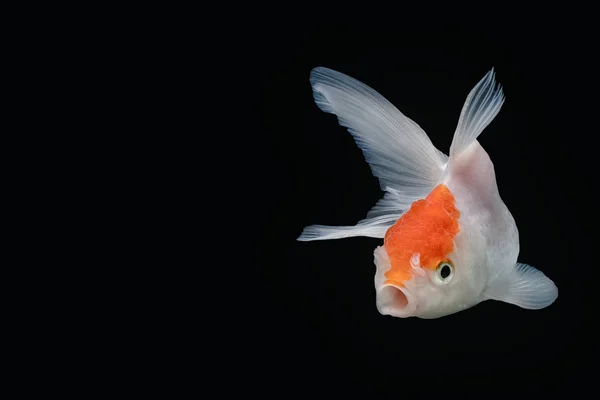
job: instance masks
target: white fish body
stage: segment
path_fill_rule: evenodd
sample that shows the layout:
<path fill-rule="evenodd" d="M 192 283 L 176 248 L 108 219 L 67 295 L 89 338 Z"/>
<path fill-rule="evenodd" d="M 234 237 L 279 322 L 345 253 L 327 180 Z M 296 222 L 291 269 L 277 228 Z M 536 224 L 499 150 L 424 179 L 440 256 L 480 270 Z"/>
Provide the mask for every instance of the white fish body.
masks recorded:
<path fill-rule="evenodd" d="M 365 218 L 353 226 L 337 227 L 318 225 L 306 227 L 298 239 L 302 241 L 334 239 L 357 236 L 384 238 L 384 244 L 375 249 L 374 258 L 376 267 L 375 282 L 377 308 L 381 314 L 402 317 L 437 318 L 463 310 L 489 299 L 510 303 L 526 309 L 541 309 L 553 303 L 558 295 L 558 290 L 552 281 L 540 271 L 526 264 L 517 263 L 519 248 L 518 230 L 511 214 L 499 195 L 493 164 L 488 155 L 476 139 L 498 113 L 504 101 L 501 87 L 496 88 L 493 69 L 471 90 L 463 107 L 448 156 L 436 149 L 424 131 L 373 89 L 346 75 L 323 67 L 314 68 L 310 78 L 316 103 L 323 111 L 337 115 L 339 123 L 353 135 L 385 194 Z"/>

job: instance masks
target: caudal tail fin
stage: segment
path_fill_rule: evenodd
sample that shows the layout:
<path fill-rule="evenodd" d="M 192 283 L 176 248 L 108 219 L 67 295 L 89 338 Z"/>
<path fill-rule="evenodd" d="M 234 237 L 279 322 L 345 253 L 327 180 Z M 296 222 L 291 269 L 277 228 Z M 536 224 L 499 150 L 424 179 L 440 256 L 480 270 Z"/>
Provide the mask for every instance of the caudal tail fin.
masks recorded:
<path fill-rule="evenodd" d="M 323 111 L 337 116 L 339 124 L 346 128 L 354 138 L 370 166 L 373 174 L 379 179 L 381 189 L 386 191 L 385 195 L 368 214 L 366 218 L 354 226 L 340 227 L 317 225 L 307 227 L 297 240 L 303 241 L 333 239 L 355 236 L 368 236 L 382 238 L 387 230 L 415 200 L 425 197 L 438 182 L 447 159 L 445 155 L 437 150 L 421 127 L 402 113 L 378 92 L 361 82 L 342 73 L 323 67 L 318 67 L 311 70 L 310 79 L 316 104 Z"/>
<path fill-rule="evenodd" d="M 297 239 L 299 241 L 307 241 L 322 240 L 339 239 L 359 236 L 377 238 L 383 238 L 388 228 L 399 218 L 400 214 L 396 215 L 384 216 L 373 218 L 367 218 L 360 221 L 354 226 L 339 226 L 313 225 L 305 227 L 301 234 Z"/>

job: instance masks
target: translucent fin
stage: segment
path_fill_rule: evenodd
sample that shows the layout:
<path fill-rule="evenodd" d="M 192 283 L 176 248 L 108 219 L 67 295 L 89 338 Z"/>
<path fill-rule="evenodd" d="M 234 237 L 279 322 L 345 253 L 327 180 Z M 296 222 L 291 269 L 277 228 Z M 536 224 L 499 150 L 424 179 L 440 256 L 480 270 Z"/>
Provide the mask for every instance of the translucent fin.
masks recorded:
<path fill-rule="evenodd" d="M 542 272 L 531 266 L 521 263 L 517 263 L 514 268 L 507 277 L 495 279 L 487 288 L 484 293 L 486 298 L 501 301 L 519 306 L 521 308 L 534 310 L 544 308 L 553 303 L 558 298 L 558 290 L 554 282 L 550 279 Z"/>
<path fill-rule="evenodd" d="M 377 217 L 365 219 L 361 221 L 355 226 L 337 226 L 315 225 L 306 227 L 297 239 L 299 241 L 307 241 L 322 240 L 337 239 L 360 236 L 378 238 L 383 238 L 387 230 L 394 224 L 397 219 L 396 215 L 382 215 Z"/>
<path fill-rule="evenodd" d="M 359 81 L 339 72 L 323 67 L 317 67 L 311 71 L 310 79 L 316 104 L 322 111 L 336 115 L 340 124 L 349 130 L 370 166 L 373 174 L 379 179 L 380 187 L 387 192 L 365 218 L 355 226 L 338 227 L 319 225 L 310 226 L 305 229 L 298 239 L 302 241 L 334 239 L 358 236 L 382 238 L 387 230 L 415 200 L 425 197 L 438 182 L 448 158 L 434 146 L 424 131 L 414 122 L 405 116 L 379 93 Z"/>
<path fill-rule="evenodd" d="M 304 241 L 336 239 L 360 236 L 379 238 L 383 238 L 386 232 L 401 216 L 405 209 L 409 208 L 411 203 L 405 203 L 395 190 L 389 188 L 385 194 L 368 213 L 366 218 L 360 221 L 354 226 L 337 226 L 315 225 L 306 227 L 300 236 L 297 240 Z"/>
<path fill-rule="evenodd" d="M 383 198 L 379 200 L 373 208 L 369 211 L 365 220 L 381 216 L 395 216 L 394 222 L 402 215 L 405 210 L 409 209 L 411 205 L 416 199 L 408 196 L 404 196 L 398 191 L 391 188 L 387 188 Z"/>
<path fill-rule="evenodd" d="M 397 190 L 400 195 L 413 199 L 423 197 L 436 185 L 445 161 L 442 154 L 437 150 L 423 130 L 414 122 L 405 116 L 379 93 L 359 81 L 339 72 L 323 67 L 318 67 L 311 71 L 310 78 L 315 102 L 322 111 L 334 114 L 338 117 L 339 124 L 347 128 L 354 138 L 370 166 L 373 174 L 378 178 L 382 191 L 388 187 Z"/>
<path fill-rule="evenodd" d="M 500 110 L 504 102 L 504 97 L 502 89 L 500 85 L 496 88 L 495 75 L 493 67 L 469 93 L 463 107 L 450 149 L 450 159 L 459 154 L 472 144 L 486 127 L 493 120 Z"/>

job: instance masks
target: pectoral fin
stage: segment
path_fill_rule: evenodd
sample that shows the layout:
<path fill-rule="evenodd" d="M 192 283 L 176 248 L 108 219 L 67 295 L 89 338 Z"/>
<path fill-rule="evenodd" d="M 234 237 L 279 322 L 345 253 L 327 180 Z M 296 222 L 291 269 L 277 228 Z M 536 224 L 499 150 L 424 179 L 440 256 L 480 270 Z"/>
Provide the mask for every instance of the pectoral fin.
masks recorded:
<path fill-rule="evenodd" d="M 544 308 L 553 303 L 558 298 L 558 290 L 554 282 L 550 279 L 542 272 L 531 266 L 521 263 L 517 263 L 514 268 L 507 276 L 497 278 L 489 284 L 484 293 L 485 299 L 492 299 L 516 305 L 522 308 L 534 310 Z"/>

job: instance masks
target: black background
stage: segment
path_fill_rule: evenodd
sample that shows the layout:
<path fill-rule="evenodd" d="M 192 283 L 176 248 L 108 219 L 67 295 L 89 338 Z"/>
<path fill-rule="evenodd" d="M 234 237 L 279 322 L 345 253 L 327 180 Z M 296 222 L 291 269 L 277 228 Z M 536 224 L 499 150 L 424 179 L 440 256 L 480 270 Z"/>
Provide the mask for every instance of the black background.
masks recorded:
<path fill-rule="evenodd" d="M 500 34 L 388 28 L 355 29 L 332 26 L 300 26 L 281 23 L 248 33 L 242 40 L 247 47 L 238 54 L 249 87 L 246 94 L 255 119 L 245 127 L 242 170 L 247 178 L 242 184 L 246 194 L 240 221 L 251 244 L 251 263 L 243 265 L 252 280 L 238 284 L 250 290 L 240 301 L 249 319 L 234 323 L 235 338 L 241 345 L 234 363 L 245 388 L 278 393 L 281 386 L 292 393 L 373 394 L 439 391 L 447 393 L 476 390 L 487 393 L 528 391 L 587 390 L 594 384 L 596 337 L 595 281 L 598 272 L 593 218 L 596 214 L 595 186 L 596 72 L 590 33 L 552 27 L 527 31 L 504 29 Z M 435 146 L 447 154 L 463 103 L 470 90 L 493 66 L 506 97 L 503 109 L 478 139 L 494 162 L 500 194 L 515 218 L 520 234 L 520 261 L 540 268 L 559 287 L 559 299 L 547 309 L 531 311 L 495 301 L 486 301 L 469 310 L 435 320 L 401 319 L 379 315 L 375 306 L 373 250 L 382 240 L 362 237 L 328 241 L 296 242 L 304 226 L 313 224 L 352 225 L 362 218 L 383 194 L 359 148 L 333 115 L 324 113 L 315 106 L 308 78 L 312 67 L 325 66 L 345 73 L 373 87 L 427 132 Z"/>

